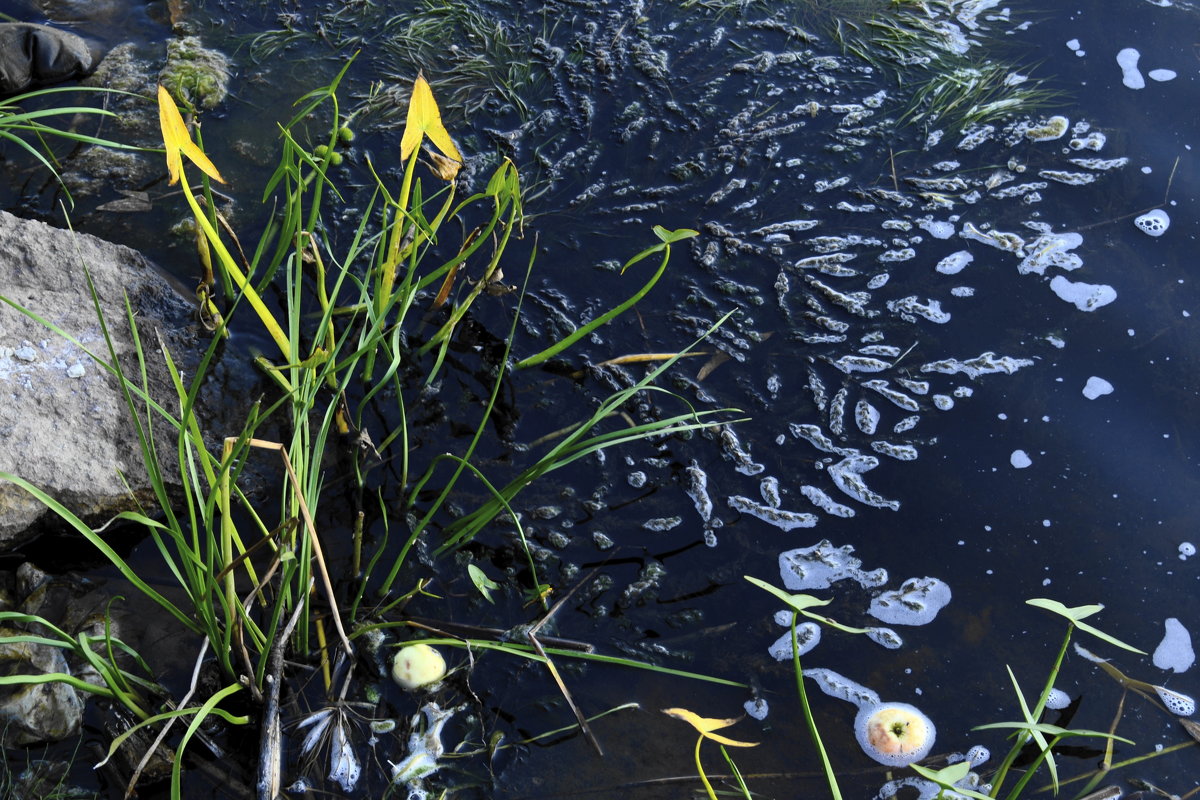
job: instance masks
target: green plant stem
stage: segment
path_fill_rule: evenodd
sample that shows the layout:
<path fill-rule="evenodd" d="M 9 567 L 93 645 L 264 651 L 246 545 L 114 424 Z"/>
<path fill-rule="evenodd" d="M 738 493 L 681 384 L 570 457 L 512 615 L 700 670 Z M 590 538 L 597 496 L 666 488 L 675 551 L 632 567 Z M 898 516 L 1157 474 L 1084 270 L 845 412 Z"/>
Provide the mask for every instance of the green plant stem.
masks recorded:
<path fill-rule="evenodd" d="M 519 361 L 514 365 L 514 369 L 520 370 L 539 365 L 561 353 L 581 339 L 612 320 L 632 307 L 652 289 L 664 273 L 670 260 L 671 249 L 668 243 L 663 248 L 663 255 L 658 268 L 649 280 L 634 294 L 621 304 L 580 327 L 558 342 L 536 354 Z"/>
<path fill-rule="evenodd" d="M 695 762 L 699 778 L 703 784 L 710 800 L 717 800 L 716 794 L 703 769 L 700 756 L 701 746 L 704 740 L 704 736 L 700 735 L 697 740 L 694 753 Z"/>
<path fill-rule="evenodd" d="M 992 783 L 991 796 L 995 798 L 1000 796 L 1000 791 L 1010 769 L 1031 735 L 1028 731 L 1019 731 L 1013 744 L 993 776 Z M 1051 669 L 1044 687 L 1032 715 L 1035 721 L 1040 718 L 1047 699 L 1056 679 L 1067 651 L 1074 627 L 1073 623 L 1069 622 L 1066 634 Z"/>
<path fill-rule="evenodd" d="M 838 782 L 814 719 L 804 686 L 804 678 L 800 663 L 797 630 L 797 620 L 799 615 L 793 610 L 791 622 L 791 641 L 793 653 L 793 664 L 797 685 L 798 693 L 807 726 L 819 755 L 828 786 L 834 800 L 842 800 Z"/>
<path fill-rule="evenodd" d="M 292 360 L 292 350 L 289 340 L 276 320 L 246 276 L 240 269 L 199 205 L 184 173 L 180 182 L 185 197 L 197 222 L 201 227 L 217 255 L 222 267 L 232 279 L 246 298 L 279 348 L 284 362 L 289 364 Z"/>

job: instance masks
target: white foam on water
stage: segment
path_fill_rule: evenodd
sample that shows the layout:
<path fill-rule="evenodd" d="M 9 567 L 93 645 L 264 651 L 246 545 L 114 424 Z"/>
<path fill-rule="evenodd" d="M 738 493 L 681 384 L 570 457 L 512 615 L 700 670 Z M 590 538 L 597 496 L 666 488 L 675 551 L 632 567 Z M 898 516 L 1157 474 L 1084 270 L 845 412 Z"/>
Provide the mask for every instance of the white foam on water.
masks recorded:
<path fill-rule="evenodd" d="M 1122 80 L 1124 85 L 1131 89 L 1141 89 L 1145 87 L 1145 81 L 1137 66 L 1140 56 L 1139 51 L 1133 48 L 1123 48 L 1116 56 L 1117 63 L 1121 67 L 1123 75 Z"/>
<path fill-rule="evenodd" d="M 1052 688 L 1047 697 L 1045 707 L 1052 710 L 1059 710 L 1065 708 L 1070 704 L 1071 700 L 1067 693 L 1057 688 Z"/>
<path fill-rule="evenodd" d="M 1179 716 L 1190 716 L 1195 713 L 1196 707 L 1194 699 L 1188 696 L 1160 686 L 1155 686 L 1154 688 L 1159 698 L 1170 711 Z"/>
<path fill-rule="evenodd" d="M 1190 542 L 1184 541 L 1178 547 L 1179 559 L 1185 561 L 1190 557 L 1196 554 L 1196 546 Z"/>
<path fill-rule="evenodd" d="M 1184 672 L 1192 666 L 1195 660 L 1195 654 L 1189 632 L 1178 619 L 1173 617 L 1165 619 L 1165 631 L 1163 639 L 1156 648 L 1153 654 L 1153 664 L 1163 670 L 1170 669 L 1177 673 Z"/>
<path fill-rule="evenodd" d="M 938 273 L 949 275 L 956 274 L 963 269 L 974 260 L 974 256 L 968 251 L 962 250 L 953 253 L 945 257 L 939 261 L 935 268 Z"/>
<path fill-rule="evenodd" d="M 1071 39 L 1066 42 L 1066 46 L 1073 51 L 1077 51 L 1080 49 L 1081 45 L 1080 41 L 1077 39 Z"/>
<path fill-rule="evenodd" d="M 821 630 L 819 624 L 809 621 L 796 624 L 796 631 L 797 643 L 799 647 L 799 655 L 803 656 L 817 646 L 821 638 Z M 768 653 L 778 661 L 793 661 L 793 652 L 790 625 L 790 613 L 782 612 L 788 617 L 784 623 L 790 628 L 769 647 Z"/>
<path fill-rule="evenodd" d="M 946 221 L 936 221 L 931 218 L 926 218 L 918 221 L 918 225 L 936 239 L 947 239 L 954 235 L 955 231 L 955 227 L 953 223 Z"/>
<path fill-rule="evenodd" d="M 744 708 L 748 716 L 760 721 L 764 720 L 767 717 L 769 710 L 768 702 L 764 699 L 760 697 L 744 702 Z"/>
<path fill-rule="evenodd" d="M 854 547 L 850 545 L 836 547 L 826 539 L 810 547 L 785 551 L 778 556 L 781 577 L 785 587 L 792 591 L 803 591 L 828 588 L 836 581 L 850 578 L 866 588 L 881 586 L 887 582 L 888 577 L 886 569 L 863 570 L 861 560 L 853 556 Z"/>
<path fill-rule="evenodd" d="M 1082 391 L 1083 396 L 1090 400 L 1094 400 L 1103 395 L 1111 394 L 1114 390 L 1113 385 L 1108 381 L 1102 378 L 1095 376 L 1088 377 L 1088 379 Z"/>
<path fill-rule="evenodd" d="M 1174 71 L 1169 69 L 1156 69 L 1148 72 L 1148 75 L 1151 79 L 1159 82 L 1163 82 L 1172 80 L 1176 78 L 1178 74 Z"/>
<path fill-rule="evenodd" d="M 1111 286 L 1100 284 L 1090 284 L 1082 282 L 1072 282 L 1061 276 L 1057 276 L 1050 281 L 1050 287 L 1060 299 L 1072 303 L 1081 311 L 1092 311 L 1113 302 L 1117 296 L 1116 290 Z"/>
<path fill-rule="evenodd" d="M 990 759 L 990 751 L 985 747 L 981 745 L 975 745 L 966 752 L 966 760 L 974 767 L 979 766 Z"/>
<path fill-rule="evenodd" d="M 1023 469 L 1031 466 L 1032 461 L 1025 451 L 1019 449 L 1012 452 L 1010 456 L 1010 462 L 1011 466 L 1017 469 Z"/>
<path fill-rule="evenodd" d="M 951 600 L 951 590 L 946 583 L 936 578 L 926 577 L 924 578 L 911 578 L 904 582 L 899 589 L 887 591 L 872 599 L 867 613 L 888 624 L 919 625 L 929 624 Z"/>
<path fill-rule="evenodd" d="M 1169 227 L 1170 223 L 1170 218 L 1168 214 L 1161 209 L 1156 209 L 1136 217 L 1134 221 L 1135 226 L 1148 235 L 1154 237 L 1158 237 L 1164 234 Z"/>
<path fill-rule="evenodd" d="M 803 676 L 813 680 L 822 691 L 829 696 L 851 702 L 861 709 L 878 707 L 881 703 L 879 695 L 872 690 L 853 681 L 838 673 L 826 668 L 803 669 Z"/>

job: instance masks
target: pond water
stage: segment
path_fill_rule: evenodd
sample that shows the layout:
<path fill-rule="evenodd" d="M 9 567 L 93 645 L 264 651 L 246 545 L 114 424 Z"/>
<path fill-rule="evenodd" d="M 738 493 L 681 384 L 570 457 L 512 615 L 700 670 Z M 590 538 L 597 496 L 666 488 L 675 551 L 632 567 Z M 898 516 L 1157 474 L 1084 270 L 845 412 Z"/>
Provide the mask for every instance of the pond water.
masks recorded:
<path fill-rule="evenodd" d="M 437 780 L 462 797 L 678 797 L 695 790 L 692 729 L 658 710 L 682 706 L 708 717 L 737 717 L 752 696 L 766 699 L 770 713 L 724 732 L 761 745 L 732 753 L 752 790 L 765 796 L 820 796 L 826 791 L 795 694 L 791 665 L 767 653 L 785 629 L 773 619 L 781 603 L 742 579 L 747 574 L 781 586 L 779 554 L 828 540 L 890 576 L 882 588 L 844 580 L 812 593 L 833 600 L 823 611 L 849 626 L 871 626 L 870 599 L 912 577 L 944 580 L 953 599 L 928 625 L 892 625 L 904 642 L 897 650 L 829 629 L 803 664 L 832 669 L 892 700 L 917 704 L 939 727 L 935 753 L 1006 750 L 1002 733 L 972 726 L 1021 718 L 1005 666 L 1011 666 L 1028 697 L 1040 690 L 1065 630 L 1061 620 L 1024 603 L 1034 596 L 1106 608 L 1089 622 L 1151 653 L 1172 616 L 1190 631 L 1200 625 L 1199 562 L 1180 547 L 1200 540 L 1197 448 L 1200 431 L 1200 292 L 1195 277 L 1200 15 L 1185 1 L 1111 0 L 1081 4 L 928 3 L 911 11 L 947 36 L 896 37 L 896 53 L 936 54 L 996 88 L 933 117 L 914 101 L 929 73 L 887 57 L 875 18 L 904 20 L 884 2 L 568 2 L 469 5 L 481 26 L 440 46 L 404 46 L 416 20 L 443 19 L 458 5 L 431 1 L 418 11 L 387 10 L 369 3 L 195 3 L 181 24 L 236 60 L 232 97 L 204 121 L 209 152 L 229 175 L 246 231 L 266 218 L 254 202 L 270 168 L 271 121 L 289 118 L 292 100 L 326 80 L 358 49 L 343 105 L 361 110 L 359 136 L 338 174 L 353 209 L 370 189 L 366 158 L 394 173 L 403 108 L 386 97 L 423 67 L 478 181 L 505 155 L 521 168 L 531 218 L 508 272 L 513 281 L 534 246 L 538 252 L 516 348 L 526 353 L 631 294 L 647 261 L 620 279 L 613 268 L 652 241 L 651 225 L 697 229 L 646 302 L 571 353 L 571 364 L 684 348 L 728 310 L 739 311 L 700 349 L 728 356 L 701 377 L 703 358 L 679 362 L 666 385 L 698 408 L 739 408 L 744 421 L 688 439 L 630 445 L 584 461 L 520 496 L 543 579 L 569 598 L 546 630 L 601 651 L 752 685 L 753 691 L 607 665 L 558 664 L 584 714 L 639 703 L 593 723 L 603 758 L 577 733 L 451 761 Z M 545 670 L 489 653 L 438 699 L 468 707 L 447 730 L 446 745 L 474 751 L 496 732 L 516 742 L 575 722 Z M 515 380 L 514 441 L 527 443 L 576 421 L 623 376 L 609 369 L 575 382 L 524 373 Z M 104 214 L 105 195 L 76 197 L 76 226 L 142 248 L 190 284 L 192 255 L 158 233 L 186 209 L 165 199 L 137 221 Z M 513 590 L 495 607 L 478 599 L 459 558 L 438 564 L 442 600 L 413 603 L 409 612 L 432 621 L 506 629 L 539 618 Z M 855 743 L 852 706 L 810 688 L 814 712 L 848 797 L 873 797 L 888 777 Z M 111 44 L 132 36 L 149 49 L 172 37 L 166 4 L 113 3 L 76 26 Z M 1071 653 L 1057 685 L 1078 702 L 1072 726 L 1108 730 L 1122 691 L 1094 665 Z M 1116 761 L 1188 740 L 1173 718 L 1133 694 L 1127 700 Z M 1198 754 L 1192 747 L 1122 770 L 1180 796 L 1200 786 Z M 1194 669 L 1179 675 L 1078 633 L 1078 640 L 1136 678 L 1192 695 L 1200 690 Z M 1041 102 L 984 130 L 956 116 L 968 106 L 1011 98 L 1029 87 Z M 497 578 L 515 561 L 511 531 L 498 525 L 468 549 Z M 474 322 L 497 338 L 506 332 L 512 297 L 482 304 Z M 1059 756 L 1063 779 L 1092 771 L 1100 757 L 1096 749 Z M 1064 136 L 1043 140 L 1015 124 L 1047 122 L 1055 114 L 1068 120 Z M 1133 221 L 1156 207 L 1170 216 L 1166 231 L 1151 237 Z M 41 214 L 53 188 L 7 200 Z M 683 402 L 661 396 L 643 414 L 679 413 Z M 409 698 L 387 698 L 402 725 L 417 708 Z M 399 761 L 404 748 L 380 746 L 365 762 Z M 704 746 L 706 769 L 727 773 L 714 744 Z M 502 475 L 509 456 L 494 442 L 486 455 Z M 703 515 L 696 500 L 701 475 L 714 510 Z M 30 19 L 29 4 L 8 4 L 0 11 Z M 313 768 L 312 785 L 338 792 Z M 378 773 L 359 789 L 381 793 Z"/>

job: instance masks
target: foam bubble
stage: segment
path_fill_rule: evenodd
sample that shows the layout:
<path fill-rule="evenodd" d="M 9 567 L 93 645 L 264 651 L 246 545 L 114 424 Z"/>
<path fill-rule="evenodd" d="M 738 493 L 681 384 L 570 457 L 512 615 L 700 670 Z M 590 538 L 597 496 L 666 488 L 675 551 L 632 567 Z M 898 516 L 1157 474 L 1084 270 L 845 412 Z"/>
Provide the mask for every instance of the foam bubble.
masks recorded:
<path fill-rule="evenodd" d="M 966 760 L 974 767 L 978 767 L 990 759 L 990 751 L 985 746 L 977 745 L 969 749 L 966 755 Z"/>
<path fill-rule="evenodd" d="M 889 580 L 885 569 L 867 571 L 863 569 L 861 560 L 853 556 L 854 547 L 850 545 L 835 547 L 828 539 L 823 539 L 814 546 L 786 551 L 779 555 L 781 578 L 786 588 L 792 591 L 804 591 L 827 588 L 837 581 L 850 578 L 866 588 L 881 586 Z"/>
<path fill-rule="evenodd" d="M 1196 554 L 1196 548 L 1194 544 L 1184 541 L 1178 547 L 1178 551 L 1180 560 L 1184 560 Z"/>
<path fill-rule="evenodd" d="M 1023 469 L 1031 466 L 1032 461 L 1026 452 L 1018 449 L 1013 451 L 1010 457 L 1010 462 L 1011 466 L 1017 469 Z"/>
<path fill-rule="evenodd" d="M 1168 69 L 1156 69 L 1149 72 L 1148 75 L 1151 79 L 1159 82 L 1170 81 L 1177 77 L 1177 73 L 1175 71 Z"/>
<path fill-rule="evenodd" d="M 857 740 L 867 755 L 881 764 L 898 767 L 905 766 L 923 758 L 929 753 L 935 740 L 936 730 L 930 719 L 913 706 L 903 703 L 886 703 L 873 707 L 861 708 L 855 720 L 855 731 Z"/>
<path fill-rule="evenodd" d="M 1193 698 L 1160 686 L 1155 686 L 1154 688 L 1159 698 L 1170 711 L 1178 716 L 1190 716 L 1196 712 L 1196 705 Z"/>
<path fill-rule="evenodd" d="M 1056 295 L 1065 301 L 1072 303 L 1081 311 L 1092 311 L 1113 302 L 1117 296 L 1116 290 L 1111 286 L 1100 284 L 1090 284 L 1082 282 L 1072 282 L 1060 275 L 1051 280 L 1050 287 Z"/>
<path fill-rule="evenodd" d="M 1057 688 L 1052 688 L 1047 697 L 1045 707 L 1052 710 L 1059 710 L 1065 708 L 1070 704 L 1071 700 L 1067 693 Z"/>
<path fill-rule="evenodd" d="M 803 676 L 814 681 L 821 690 L 827 695 L 850 702 L 862 709 L 873 709 L 881 705 L 880 697 L 876 692 L 851 680 L 840 674 L 825 668 L 803 669 Z"/>
<path fill-rule="evenodd" d="M 1082 393 L 1087 399 L 1092 400 L 1104 395 L 1111 394 L 1114 390 L 1113 385 L 1108 381 L 1095 375 L 1088 378 Z"/>
<path fill-rule="evenodd" d="M 744 702 L 744 709 L 749 716 L 757 720 L 762 721 L 767 717 L 769 709 L 767 701 L 760 697 L 758 697 Z"/>
<path fill-rule="evenodd" d="M 799 649 L 799 655 L 803 656 L 817 646 L 821 637 L 821 629 L 815 622 L 808 621 L 797 624 L 796 629 L 797 642 Z M 790 624 L 791 613 L 783 612 L 787 617 L 786 623 L 790 628 L 769 647 L 768 652 L 772 657 L 779 661 L 791 661 L 793 657 Z"/>
<path fill-rule="evenodd" d="M 1170 218 L 1168 214 L 1161 209 L 1155 209 L 1135 218 L 1134 223 L 1141 231 L 1153 237 L 1158 237 L 1164 234 L 1169 227 L 1170 223 Z"/>
<path fill-rule="evenodd" d="M 887 624 L 923 625 L 932 621 L 940 610 L 951 601 L 951 591 L 948 585 L 937 578 L 926 577 L 924 578 L 911 578 L 903 583 L 899 589 L 885 592 L 874 598 L 871 602 L 868 613 Z"/>
<path fill-rule="evenodd" d="M 953 223 L 946 221 L 936 221 L 929 217 L 918 220 L 918 225 L 936 239 L 947 239 L 954 235 L 955 231 L 955 227 Z"/>
<path fill-rule="evenodd" d="M 939 261 L 935 268 L 938 273 L 950 275 L 956 274 L 974 260 L 974 255 L 967 251 L 963 250 L 952 253 Z"/>
<path fill-rule="evenodd" d="M 1165 623 L 1165 630 L 1164 637 L 1153 653 L 1153 664 L 1163 670 L 1170 669 L 1177 673 L 1183 672 L 1190 668 L 1195 660 L 1195 654 L 1189 632 L 1177 618 L 1166 618 Z"/>
<path fill-rule="evenodd" d="M 1122 80 L 1124 85 L 1131 89 L 1141 89 L 1145 87 L 1145 81 L 1137 66 L 1140 56 L 1139 51 L 1133 48 L 1123 48 L 1117 55 L 1116 60 L 1123 73 Z"/>

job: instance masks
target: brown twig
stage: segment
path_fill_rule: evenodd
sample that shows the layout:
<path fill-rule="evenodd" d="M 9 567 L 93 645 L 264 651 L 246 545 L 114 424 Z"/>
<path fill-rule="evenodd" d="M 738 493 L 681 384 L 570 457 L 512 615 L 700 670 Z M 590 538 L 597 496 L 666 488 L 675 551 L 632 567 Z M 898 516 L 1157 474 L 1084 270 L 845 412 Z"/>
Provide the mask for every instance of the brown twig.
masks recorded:
<path fill-rule="evenodd" d="M 535 651 L 542 657 L 548 669 L 564 698 L 576 717 L 580 727 L 588 740 L 600 756 L 604 757 L 604 752 L 581 711 L 574 702 L 572 697 L 554 663 L 545 652 L 536 635 L 549 621 L 579 587 L 583 582 L 577 584 L 555 603 L 549 610 L 546 615 L 528 630 L 527 637 Z"/>

